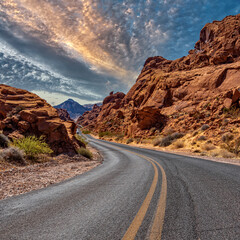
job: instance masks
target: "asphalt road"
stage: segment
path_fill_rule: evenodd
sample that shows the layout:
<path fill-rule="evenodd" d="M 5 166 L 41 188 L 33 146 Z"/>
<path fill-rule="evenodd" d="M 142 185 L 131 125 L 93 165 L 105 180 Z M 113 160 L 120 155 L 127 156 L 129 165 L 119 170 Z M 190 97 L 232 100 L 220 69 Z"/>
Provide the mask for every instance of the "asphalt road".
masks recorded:
<path fill-rule="evenodd" d="M 7 240 L 38 239 L 45 240 L 56 239 L 77 240 L 84 239 L 99 240 L 132 239 L 160 239 L 179 240 L 184 239 L 195 240 L 240 240 L 240 166 L 213 162 L 205 160 L 133 147 L 91 139 L 91 144 L 102 152 L 105 160 L 103 164 L 88 172 L 61 183 L 39 190 L 0 201 L 0 240 Z"/>

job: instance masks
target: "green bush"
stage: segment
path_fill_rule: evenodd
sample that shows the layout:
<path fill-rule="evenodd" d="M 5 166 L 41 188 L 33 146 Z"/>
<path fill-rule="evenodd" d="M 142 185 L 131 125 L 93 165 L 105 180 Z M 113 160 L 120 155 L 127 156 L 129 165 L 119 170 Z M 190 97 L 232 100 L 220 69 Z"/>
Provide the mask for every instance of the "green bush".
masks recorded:
<path fill-rule="evenodd" d="M 92 131 L 85 129 L 83 129 L 80 131 L 84 134 L 90 134 L 91 132 Z"/>
<path fill-rule="evenodd" d="M 86 145 L 89 143 L 85 140 L 87 139 L 85 139 L 81 136 L 77 134 L 75 136 L 77 140 L 81 142 L 85 145 Z"/>
<path fill-rule="evenodd" d="M 24 157 L 24 155 L 23 151 L 15 147 L 10 147 L 6 149 L 4 149 L 4 150 L 0 152 L 0 158 L 5 160 L 6 161 L 11 162 L 18 163 L 22 165 L 26 164 Z"/>
<path fill-rule="evenodd" d="M 112 133 L 108 131 L 104 132 L 99 132 L 99 137 L 101 138 L 105 136 L 109 136 L 109 137 L 113 136 L 113 133 Z"/>
<path fill-rule="evenodd" d="M 29 136 L 21 139 L 18 139 L 13 141 L 13 145 L 23 150 L 25 154 L 28 159 L 35 160 L 38 156 L 40 154 L 49 154 L 53 153 L 52 149 L 50 148 L 46 142 L 45 142 L 43 137 L 38 138 L 35 136 Z"/>
<path fill-rule="evenodd" d="M 8 147 L 10 142 L 8 138 L 8 137 L 3 134 L 0 134 L 0 147 L 3 148 L 7 148 Z"/>
<path fill-rule="evenodd" d="M 78 148 L 78 154 L 79 154 L 87 158 L 92 159 L 92 153 L 87 149 L 83 147 L 82 146 L 79 150 Z"/>

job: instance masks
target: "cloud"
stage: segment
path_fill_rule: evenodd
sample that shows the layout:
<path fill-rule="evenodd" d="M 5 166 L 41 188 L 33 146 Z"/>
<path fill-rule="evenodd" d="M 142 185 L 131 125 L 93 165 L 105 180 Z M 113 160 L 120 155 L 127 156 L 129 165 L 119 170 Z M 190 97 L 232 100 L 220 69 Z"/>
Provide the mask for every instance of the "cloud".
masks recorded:
<path fill-rule="evenodd" d="M 188 50 L 193 47 L 199 36 L 199 32 L 205 23 L 215 20 L 220 20 L 227 15 L 237 13 L 239 6 L 234 0 L 225 1 L 209 0 L 171 0 L 149 1 L 118 0 L 114 1 L 106 0 L 83 0 L 79 1 L 73 0 L 1 0 L 0 5 L 0 52 L 5 53 L 1 60 L 5 63 L 0 62 L 1 82 L 37 91 L 50 91 L 61 94 L 72 95 L 78 98 L 91 101 L 98 100 L 104 97 L 110 89 L 126 91 L 134 82 L 146 58 L 156 55 L 161 55 L 166 58 L 173 59 L 186 55 Z"/>

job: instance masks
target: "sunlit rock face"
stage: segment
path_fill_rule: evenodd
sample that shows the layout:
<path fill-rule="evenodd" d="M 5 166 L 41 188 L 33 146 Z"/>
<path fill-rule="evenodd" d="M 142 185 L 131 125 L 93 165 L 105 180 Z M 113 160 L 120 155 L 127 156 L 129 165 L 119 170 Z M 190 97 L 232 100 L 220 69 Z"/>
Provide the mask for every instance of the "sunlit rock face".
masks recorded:
<path fill-rule="evenodd" d="M 185 132 L 191 130 L 197 129 L 201 126 L 201 122 L 206 123 L 211 122 L 213 131 L 208 130 L 210 135 L 218 134 L 223 117 L 223 110 L 232 106 L 239 108 L 240 68 L 240 48 L 239 44 L 240 34 L 240 14 L 235 16 L 229 16 L 220 21 L 216 21 L 205 25 L 200 34 L 200 39 L 196 44 L 194 50 L 190 50 L 188 56 L 173 61 L 160 57 L 154 57 L 147 59 L 143 68 L 136 82 L 127 94 L 119 100 L 116 108 L 116 101 L 112 103 L 106 100 L 111 98 L 111 95 L 104 100 L 102 108 L 95 120 L 95 131 L 104 131 L 121 132 L 128 136 L 138 137 L 156 135 L 170 128 L 176 131 Z M 86 125 L 87 113 L 85 118 L 79 122 Z"/>

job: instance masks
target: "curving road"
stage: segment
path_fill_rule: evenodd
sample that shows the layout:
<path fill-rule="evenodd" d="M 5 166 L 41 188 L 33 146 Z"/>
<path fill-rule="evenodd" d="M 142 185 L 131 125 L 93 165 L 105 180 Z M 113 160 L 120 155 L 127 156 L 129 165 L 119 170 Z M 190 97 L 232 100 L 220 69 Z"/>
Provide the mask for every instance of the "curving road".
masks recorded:
<path fill-rule="evenodd" d="M 240 239 L 240 166 L 226 164 L 139 148 L 98 140 L 90 139 L 92 146 L 100 150 L 104 157 L 104 163 L 91 171 L 61 183 L 39 190 L 0 201 L 0 240 L 44 239 L 85 240 L 145 239 L 194 240 L 236 240 Z"/>

